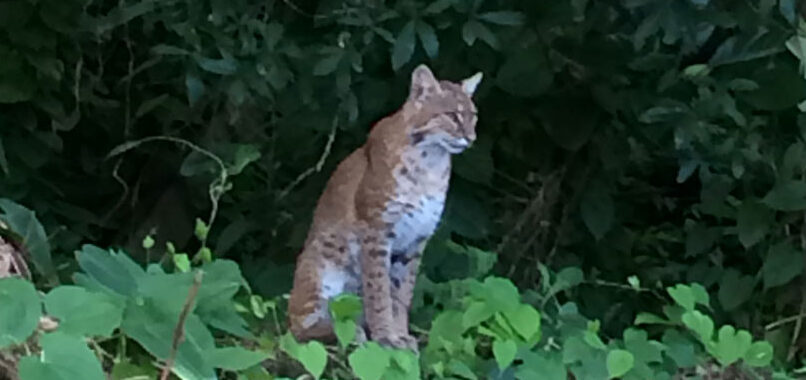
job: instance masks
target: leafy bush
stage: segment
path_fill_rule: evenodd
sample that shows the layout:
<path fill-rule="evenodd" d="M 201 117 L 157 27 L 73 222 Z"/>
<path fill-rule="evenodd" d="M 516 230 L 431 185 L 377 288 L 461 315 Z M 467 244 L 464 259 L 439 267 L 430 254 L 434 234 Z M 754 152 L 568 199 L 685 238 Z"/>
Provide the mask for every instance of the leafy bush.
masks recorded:
<path fill-rule="evenodd" d="M 553 1 L 473 0 L 403 1 L 203 1 L 199 2 L 7 0 L 0 3 L 0 180 L 2 238 L 17 250 L 12 265 L 26 278 L 24 257 L 34 273 L 33 282 L 3 279 L 0 301 L 18 306 L 0 310 L 0 366 L 20 364 L 24 376 L 72 377 L 58 371 L 82 368 L 84 378 L 110 371 L 119 378 L 156 375 L 153 358 L 163 361 L 197 269 L 204 272 L 182 345 L 176 356 L 176 375 L 221 373 L 259 379 L 264 370 L 251 364 L 268 357 L 267 371 L 284 375 L 323 371 L 328 378 L 413 376 L 474 378 L 558 376 L 570 370 L 577 378 L 701 376 L 803 376 L 804 252 L 806 89 L 803 72 L 806 29 L 795 0 L 730 2 L 709 0 Z M 369 344 L 356 348 L 343 333 L 339 347 L 294 344 L 283 332 L 283 311 L 294 258 L 302 244 L 315 200 L 336 163 L 363 142 L 370 124 L 400 106 L 411 67 L 426 61 L 441 78 L 457 79 L 478 71 L 486 73 L 476 99 L 480 114 L 478 143 L 456 159 L 445 217 L 425 256 L 411 320 L 424 342 L 419 360 Z M 348 332 L 356 302 L 345 299 L 338 315 L 341 329 Z M 40 320 L 43 315 L 61 320 L 55 332 Z"/>

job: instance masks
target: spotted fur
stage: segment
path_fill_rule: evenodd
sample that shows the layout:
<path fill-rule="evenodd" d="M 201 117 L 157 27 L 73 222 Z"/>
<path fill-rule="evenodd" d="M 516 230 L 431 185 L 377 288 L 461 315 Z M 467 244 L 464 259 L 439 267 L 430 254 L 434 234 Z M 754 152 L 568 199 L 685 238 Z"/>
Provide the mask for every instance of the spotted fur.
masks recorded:
<path fill-rule="evenodd" d="M 475 139 L 476 109 L 471 98 L 481 78 L 480 73 L 459 83 L 437 80 L 426 66 L 422 65 L 413 70 L 409 98 L 398 111 L 378 122 L 370 132 L 367 142 L 342 161 L 331 177 L 318 203 L 304 248 L 298 259 L 289 304 L 289 328 L 298 340 L 330 340 L 334 336 L 328 309 L 329 299 L 345 292 L 362 296 L 364 306 L 363 321 L 358 332 L 359 339 L 366 339 L 365 327 L 373 340 L 391 347 L 417 349 L 416 342 L 409 333 L 408 314 L 422 251 L 436 228 L 443 211 L 451 169 L 451 155 L 463 152 Z"/>

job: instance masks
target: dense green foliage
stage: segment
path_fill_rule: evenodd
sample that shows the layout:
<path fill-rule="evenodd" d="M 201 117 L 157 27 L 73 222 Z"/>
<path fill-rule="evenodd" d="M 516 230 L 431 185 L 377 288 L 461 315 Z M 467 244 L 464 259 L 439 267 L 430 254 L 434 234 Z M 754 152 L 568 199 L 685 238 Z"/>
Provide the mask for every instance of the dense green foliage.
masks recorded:
<path fill-rule="evenodd" d="M 157 376 L 153 359 L 168 360 L 172 336 L 198 268 L 204 272 L 176 359 L 175 374 L 184 379 L 213 379 L 214 368 L 252 380 L 307 372 L 333 379 L 481 378 L 564 379 L 566 369 L 580 379 L 660 379 L 691 372 L 704 377 L 798 376 L 806 355 L 801 314 L 806 314 L 806 102 L 806 31 L 794 0 L 602 0 L 274 1 L 0 0 L 0 204 L 1 236 L 24 248 L 37 285 L 18 279 L 0 279 L 0 312 L 0 364 L 17 359 L 22 380 L 73 378 L 101 378 L 110 367 L 116 379 Z M 341 345 L 298 344 L 285 334 L 283 312 L 295 255 L 301 247 L 315 202 L 335 164 L 362 143 L 372 123 L 400 106 L 406 93 L 411 68 L 425 61 L 438 77 L 456 80 L 480 71 L 486 74 L 475 99 L 480 113 L 477 144 L 456 158 L 447 208 L 439 230 L 426 251 L 411 321 L 422 341 L 420 358 L 372 345 L 349 345 L 357 301 L 346 297 L 333 307 Z M 56 332 L 45 332 L 36 322 L 43 313 L 61 320 Z M 254 364 L 267 358 L 267 371 Z"/>

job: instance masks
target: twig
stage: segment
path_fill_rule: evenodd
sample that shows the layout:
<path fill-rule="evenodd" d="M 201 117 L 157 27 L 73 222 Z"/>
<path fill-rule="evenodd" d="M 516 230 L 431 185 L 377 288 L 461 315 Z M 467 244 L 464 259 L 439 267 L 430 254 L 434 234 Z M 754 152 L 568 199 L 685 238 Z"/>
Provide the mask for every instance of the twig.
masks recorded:
<path fill-rule="evenodd" d="M 764 330 L 769 331 L 786 324 L 798 321 L 798 320 L 806 318 L 806 314 L 800 314 L 798 315 L 790 316 L 765 325 Z"/>
<path fill-rule="evenodd" d="M 309 168 L 302 173 L 278 195 L 277 200 L 281 200 L 282 199 L 304 180 L 312 174 L 320 172 L 325 162 L 331 151 L 338 125 L 338 121 L 337 117 L 334 117 L 325 148 L 315 166 Z"/>
<path fill-rule="evenodd" d="M 197 270 L 194 276 L 193 282 L 190 289 L 187 297 L 179 316 L 179 318 L 173 332 L 171 347 L 169 355 L 163 368 L 161 373 L 160 380 L 167 380 L 172 368 L 174 364 L 179 344 L 184 340 L 184 324 L 191 310 L 201 285 L 203 274 L 202 270 Z"/>
<path fill-rule="evenodd" d="M 229 176 L 227 168 L 223 161 L 213 153 L 189 141 L 183 139 L 170 136 L 152 136 L 141 139 L 126 142 L 112 149 L 107 155 L 106 159 L 120 155 L 143 144 L 156 141 L 165 141 L 183 145 L 209 158 L 215 162 L 219 168 L 219 176 L 209 185 L 208 192 L 211 203 L 211 211 L 206 222 L 208 229 L 212 226 L 217 214 L 219 201 L 221 197 L 227 190 L 227 180 Z M 202 247 L 206 247 L 206 236 L 202 241 Z"/>

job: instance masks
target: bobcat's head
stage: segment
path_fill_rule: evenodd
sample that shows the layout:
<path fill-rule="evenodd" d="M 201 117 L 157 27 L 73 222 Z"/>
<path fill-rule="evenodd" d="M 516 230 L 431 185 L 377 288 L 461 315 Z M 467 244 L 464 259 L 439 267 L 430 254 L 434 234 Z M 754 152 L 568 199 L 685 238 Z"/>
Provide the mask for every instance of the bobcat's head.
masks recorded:
<path fill-rule="evenodd" d="M 427 66 L 421 64 L 413 71 L 409 97 L 406 104 L 411 111 L 412 116 L 410 120 L 414 123 L 410 132 L 412 143 L 416 145 L 437 145 L 454 154 L 462 152 L 476 140 L 475 126 L 477 121 L 477 110 L 471 98 L 482 78 L 482 73 L 478 73 L 458 83 L 446 81 L 438 81 Z"/>

